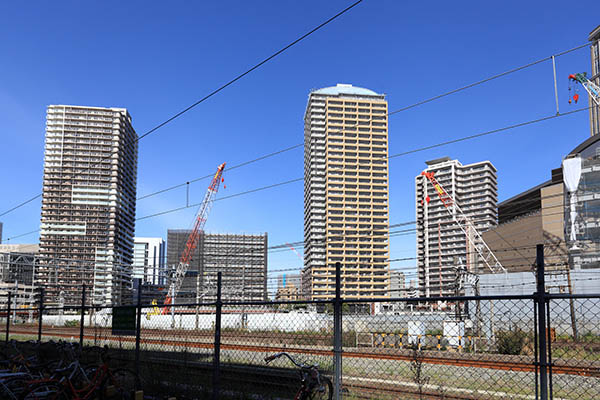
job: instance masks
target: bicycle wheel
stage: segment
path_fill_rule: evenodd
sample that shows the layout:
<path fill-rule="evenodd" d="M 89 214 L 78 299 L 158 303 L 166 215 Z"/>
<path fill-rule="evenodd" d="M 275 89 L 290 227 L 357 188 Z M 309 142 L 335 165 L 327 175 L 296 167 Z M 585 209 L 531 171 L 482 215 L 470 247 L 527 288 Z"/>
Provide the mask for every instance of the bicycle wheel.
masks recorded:
<path fill-rule="evenodd" d="M 44 383 L 40 383 L 35 385 L 28 390 L 22 398 L 24 400 L 69 400 L 70 396 L 64 391 L 64 387 L 58 382 L 46 382 Z"/>
<path fill-rule="evenodd" d="M 0 398 L 14 399 L 15 400 L 20 399 L 22 394 L 27 388 L 28 382 L 35 378 L 28 375 L 19 375 L 19 376 L 3 378 L 0 382 Z"/>
<path fill-rule="evenodd" d="M 312 392 L 308 395 L 308 400 L 332 400 L 333 394 L 333 385 L 331 380 L 326 377 L 322 376 L 320 377 L 321 385 L 314 388 Z"/>

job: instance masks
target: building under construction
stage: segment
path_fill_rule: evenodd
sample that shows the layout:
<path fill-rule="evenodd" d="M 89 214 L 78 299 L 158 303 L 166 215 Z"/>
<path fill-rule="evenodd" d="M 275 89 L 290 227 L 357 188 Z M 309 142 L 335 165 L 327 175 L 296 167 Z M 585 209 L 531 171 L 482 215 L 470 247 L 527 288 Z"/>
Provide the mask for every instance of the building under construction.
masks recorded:
<path fill-rule="evenodd" d="M 131 276 L 135 222 L 137 167 L 137 135 L 133 129 L 131 116 L 126 109 L 56 105 L 50 105 L 47 112 L 40 238 L 40 264 L 35 276 L 36 284 L 45 289 L 46 304 L 80 304 L 82 287 L 86 285 L 88 302 L 99 305 L 108 304 L 121 304 L 131 300 Z"/>
<path fill-rule="evenodd" d="M 33 303 L 35 296 L 33 283 L 36 264 L 38 263 L 38 259 L 37 255 L 39 246 L 35 244 L 18 244 L 4 245 L 0 244 L 0 303 L 4 308 L 6 304 L 6 299 L 5 295 L 9 292 L 13 295 L 14 303 L 23 305 Z"/>
<path fill-rule="evenodd" d="M 178 303 L 214 301 L 216 293 L 217 273 L 222 271 L 222 298 L 232 300 L 255 300 L 260 301 L 267 300 L 267 234 L 260 235 L 210 234 L 200 232 L 197 246 L 192 256 L 182 285 L 176 297 Z M 178 264 L 191 230 L 168 230 L 167 247 L 167 260 L 168 268 L 172 271 Z"/>
<path fill-rule="evenodd" d="M 39 246 L 35 244 L 18 244 L 4 245 L 0 244 L 0 283 L 7 284 L 21 284 L 32 285 L 34 276 L 35 264 L 37 260 L 37 254 L 39 250 Z"/>

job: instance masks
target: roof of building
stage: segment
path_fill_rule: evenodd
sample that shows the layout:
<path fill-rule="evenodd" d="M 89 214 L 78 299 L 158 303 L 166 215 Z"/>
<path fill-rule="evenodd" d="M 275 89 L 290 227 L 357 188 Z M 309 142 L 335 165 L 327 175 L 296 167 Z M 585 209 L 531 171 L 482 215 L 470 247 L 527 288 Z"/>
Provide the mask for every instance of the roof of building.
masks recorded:
<path fill-rule="evenodd" d="M 600 39 L 600 25 L 595 28 L 595 29 L 591 31 L 589 35 L 588 40 L 591 41 L 598 39 Z"/>
<path fill-rule="evenodd" d="M 383 96 L 369 89 L 358 87 L 353 86 L 350 84 L 338 84 L 337 85 L 316 90 L 311 93 L 317 94 L 332 95 L 348 94 L 351 95 L 381 96 Z"/>
<path fill-rule="evenodd" d="M 500 222 L 505 222 L 517 217 L 541 208 L 541 189 L 556 184 L 562 183 L 563 179 L 562 174 L 562 166 L 552 170 L 552 179 L 546 181 L 538 185 L 528 189 L 510 198 L 505 200 L 498 204 L 499 216 Z M 572 151 L 568 153 L 568 156 L 580 154 L 585 150 L 589 148 L 600 140 L 600 135 L 596 135 L 590 137 L 575 147 Z M 597 29 L 600 35 L 600 25 Z"/>
<path fill-rule="evenodd" d="M 498 204 L 499 207 L 508 205 L 513 202 L 517 201 L 521 202 L 522 200 L 530 195 L 537 193 L 542 189 L 553 184 L 552 180 L 548 180 L 535 186 L 515 195 L 512 197 L 503 201 Z"/>
<path fill-rule="evenodd" d="M 600 135 L 594 135 L 585 140 L 585 141 L 581 143 L 572 150 L 568 155 L 576 155 L 580 153 L 596 142 L 600 140 Z M 600 29 L 600 25 L 599 27 L 596 29 Z"/>
<path fill-rule="evenodd" d="M 451 158 L 447 156 L 445 157 L 444 157 L 432 160 L 425 161 L 426 165 L 433 165 L 448 161 L 452 160 L 451 159 Z"/>

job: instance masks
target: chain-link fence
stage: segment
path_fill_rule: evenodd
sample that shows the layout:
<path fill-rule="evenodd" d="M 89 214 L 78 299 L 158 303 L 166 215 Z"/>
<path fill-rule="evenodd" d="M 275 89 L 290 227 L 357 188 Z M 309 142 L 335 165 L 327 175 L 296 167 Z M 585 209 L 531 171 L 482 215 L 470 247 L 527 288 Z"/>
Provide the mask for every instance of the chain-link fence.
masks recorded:
<path fill-rule="evenodd" d="M 283 357 L 266 365 L 264 357 L 285 351 L 299 362 L 318 366 L 320 372 L 340 384 L 339 398 L 414 399 L 600 399 L 600 295 L 568 295 L 541 293 L 519 296 L 484 296 L 378 300 L 372 301 L 335 299 L 323 301 L 263 302 L 238 302 L 194 304 L 93 307 L 44 307 L 41 292 L 33 306 L 14 309 L 9 298 L 3 298 L 4 310 L 0 315 L 7 339 L 79 342 L 85 346 L 106 346 L 114 352 L 113 363 L 136 372 L 140 378 L 139 386 L 149 398 L 293 398 L 300 384 L 298 369 Z"/>

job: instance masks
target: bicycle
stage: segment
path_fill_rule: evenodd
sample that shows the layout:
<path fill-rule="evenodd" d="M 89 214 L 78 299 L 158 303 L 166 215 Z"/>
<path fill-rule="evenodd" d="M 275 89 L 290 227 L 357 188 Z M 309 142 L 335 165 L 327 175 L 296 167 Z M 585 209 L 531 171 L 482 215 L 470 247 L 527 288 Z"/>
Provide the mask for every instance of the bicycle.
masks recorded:
<path fill-rule="evenodd" d="M 314 365 L 309 365 L 297 362 L 288 354 L 284 352 L 282 352 L 269 356 L 264 359 L 267 364 L 272 361 L 280 357 L 285 356 L 296 366 L 300 369 L 301 385 L 293 400 L 332 400 L 333 394 L 333 386 L 332 382 L 328 377 L 321 375 L 316 364 Z"/>
<path fill-rule="evenodd" d="M 71 363 L 68 367 L 61 370 L 55 371 L 55 378 L 31 382 L 27 392 L 23 395 L 22 400 L 89 400 L 98 398 L 103 399 L 120 399 L 129 400 L 133 399 L 137 378 L 134 373 L 126 369 L 110 369 L 105 349 L 102 355 L 102 364 L 93 370 L 84 371 L 90 374 L 86 377 L 87 383 L 82 385 L 82 380 L 77 378 L 82 369 L 78 361 Z"/>

